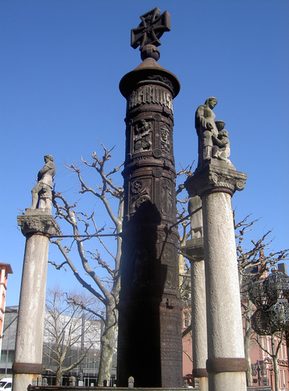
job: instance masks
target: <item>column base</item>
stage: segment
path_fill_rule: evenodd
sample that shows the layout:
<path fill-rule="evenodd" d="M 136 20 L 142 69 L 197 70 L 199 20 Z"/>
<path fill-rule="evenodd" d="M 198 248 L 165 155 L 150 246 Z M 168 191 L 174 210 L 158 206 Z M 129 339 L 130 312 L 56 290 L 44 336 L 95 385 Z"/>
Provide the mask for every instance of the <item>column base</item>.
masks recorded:
<path fill-rule="evenodd" d="M 14 362 L 12 368 L 13 373 L 16 374 L 41 374 L 43 370 L 43 366 L 42 364 L 34 363 L 26 363 Z"/>
<path fill-rule="evenodd" d="M 246 378 L 246 376 L 244 372 L 222 372 L 224 373 L 209 374 L 208 382 L 210 391 L 247 391 Z"/>
<path fill-rule="evenodd" d="M 207 360 L 206 366 L 208 372 L 218 373 L 225 372 L 242 372 L 242 371 L 246 372 L 248 368 L 248 364 L 246 359 L 244 358 L 212 358 Z"/>
<path fill-rule="evenodd" d="M 208 377 L 208 373 L 206 368 L 194 368 L 192 372 L 193 377 L 195 378 Z"/>
<path fill-rule="evenodd" d="M 209 387 L 210 391 L 233 391 L 231 390 L 245 391 L 247 390 L 246 383 L 246 375 L 245 371 L 247 370 L 248 366 L 247 360 L 244 358 L 213 358 L 207 360 L 207 368 L 209 376 Z"/>

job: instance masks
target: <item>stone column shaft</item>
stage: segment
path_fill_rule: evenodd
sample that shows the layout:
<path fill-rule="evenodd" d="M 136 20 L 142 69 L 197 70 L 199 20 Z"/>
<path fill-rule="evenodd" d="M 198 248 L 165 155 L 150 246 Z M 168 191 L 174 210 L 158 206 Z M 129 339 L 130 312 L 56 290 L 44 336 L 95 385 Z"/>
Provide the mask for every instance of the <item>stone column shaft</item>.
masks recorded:
<path fill-rule="evenodd" d="M 214 162 L 214 164 L 208 164 L 197 170 L 185 183 L 190 196 L 199 195 L 202 199 L 204 239 L 204 249 L 206 284 L 207 322 L 208 350 L 207 370 L 209 377 L 209 391 L 246 391 L 246 362 L 244 354 L 240 294 L 233 217 L 231 203 L 231 197 L 236 190 L 241 190 L 245 187 L 246 175 L 226 166 L 223 162 Z"/>
<path fill-rule="evenodd" d="M 193 347 L 193 378 L 199 378 L 199 387 L 200 391 L 208 391 L 208 383 L 206 365 L 208 352 L 207 351 L 207 328 L 206 309 L 205 276 L 205 264 L 203 260 L 191 262 L 191 289 L 192 311 L 192 331 L 193 341 L 192 339 Z"/>
<path fill-rule="evenodd" d="M 28 385 L 36 382 L 37 378 L 41 375 L 42 371 L 43 336 L 44 328 L 45 300 L 49 242 L 49 236 L 53 234 L 59 234 L 58 228 L 52 217 L 37 209 L 32 211 L 28 209 L 25 215 L 18 217 L 18 222 L 21 227 L 23 233 L 26 237 L 26 242 L 22 276 L 16 339 L 15 360 L 13 366 L 13 391 L 21 391 L 26 390 Z"/>
<path fill-rule="evenodd" d="M 208 355 L 207 348 L 207 329 L 206 306 L 205 266 L 204 257 L 203 238 L 202 234 L 203 230 L 201 225 L 199 231 L 201 233 L 198 238 L 194 237 L 186 242 L 185 249 L 183 250 L 186 256 L 190 260 L 191 266 L 191 311 L 192 315 L 191 319 L 192 337 L 193 380 L 198 379 L 200 391 L 208 391 L 208 376 L 206 368 L 206 363 Z M 192 236 L 196 230 L 191 217 Z"/>
<path fill-rule="evenodd" d="M 42 363 L 42 347 L 43 337 L 42 333 L 44 318 L 45 297 L 48 251 L 49 239 L 42 235 L 35 234 L 28 238 L 26 243 L 22 279 L 18 320 L 19 326 L 17 332 L 17 346 L 21 346 L 21 349 L 16 349 L 16 354 L 15 358 L 17 362 L 25 362 L 29 356 L 32 362 Z"/>
<path fill-rule="evenodd" d="M 238 274 L 233 219 L 231 204 L 231 195 L 224 193 L 219 192 L 206 195 L 202 198 L 203 204 L 204 235 L 206 239 L 205 251 L 206 267 L 207 313 L 208 337 L 208 359 L 209 383 L 210 391 L 246 390 L 246 380 L 243 371 L 238 371 L 244 364 L 242 359 L 244 355 L 242 321 L 240 301 L 239 279 Z M 235 372 L 227 372 L 235 369 Z M 241 361 L 238 367 L 238 360 Z"/>

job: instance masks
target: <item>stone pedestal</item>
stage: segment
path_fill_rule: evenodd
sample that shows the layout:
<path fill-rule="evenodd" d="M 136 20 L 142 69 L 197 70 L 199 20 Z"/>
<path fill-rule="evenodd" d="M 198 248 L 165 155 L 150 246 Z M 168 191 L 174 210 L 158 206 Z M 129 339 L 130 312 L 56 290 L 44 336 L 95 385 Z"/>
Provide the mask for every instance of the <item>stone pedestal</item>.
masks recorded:
<path fill-rule="evenodd" d="M 220 164 L 209 164 L 196 171 L 194 175 L 187 180 L 186 187 L 190 196 L 198 195 L 202 197 L 203 213 L 204 243 L 204 249 L 206 284 L 208 352 L 207 369 L 209 376 L 209 391 L 246 391 L 246 378 L 245 373 L 247 366 L 244 353 L 239 281 L 237 265 L 233 218 L 231 204 L 231 197 L 236 190 L 241 190 L 245 187 L 246 175 L 230 168 L 220 162 Z"/>
<path fill-rule="evenodd" d="M 26 238 L 26 243 L 22 275 L 18 321 L 17 326 L 15 360 L 13 366 L 13 391 L 21 391 L 26 390 L 28 385 L 34 383 L 42 371 L 42 359 L 43 337 L 45 306 L 46 281 L 48 258 L 49 237 L 53 235 L 59 235 L 59 229 L 52 216 L 44 209 L 27 209 L 25 215 L 18 216 L 18 224 L 21 228 L 22 232 Z"/>
<path fill-rule="evenodd" d="M 205 277 L 204 249 L 203 246 L 203 238 L 198 239 L 194 239 L 187 241 L 186 246 L 185 253 L 191 264 L 191 295 L 192 315 L 192 319 L 191 323 L 192 327 L 192 341 L 193 363 L 193 379 L 199 378 L 199 391 L 208 391 L 208 376 L 206 368 L 207 354 L 207 332 L 206 309 Z"/>

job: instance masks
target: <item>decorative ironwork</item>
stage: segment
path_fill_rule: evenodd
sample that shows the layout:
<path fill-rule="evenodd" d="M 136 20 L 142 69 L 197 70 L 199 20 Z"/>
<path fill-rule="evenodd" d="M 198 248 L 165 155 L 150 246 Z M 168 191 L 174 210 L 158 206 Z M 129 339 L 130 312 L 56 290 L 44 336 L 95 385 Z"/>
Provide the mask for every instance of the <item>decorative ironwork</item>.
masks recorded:
<path fill-rule="evenodd" d="M 270 319 L 270 314 L 266 309 L 262 308 L 258 308 L 254 313 L 251 319 L 251 324 L 254 331 L 259 335 L 271 335 L 276 331 L 277 331 L 272 325 Z"/>
<path fill-rule="evenodd" d="M 288 301 L 289 295 L 289 277 L 281 271 L 273 271 L 266 279 L 253 282 L 249 289 L 249 299 L 255 304 L 257 308 L 251 319 L 252 326 L 255 332 L 260 335 L 271 335 L 276 332 L 279 331 L 289 330 L 289 305 Z"/>

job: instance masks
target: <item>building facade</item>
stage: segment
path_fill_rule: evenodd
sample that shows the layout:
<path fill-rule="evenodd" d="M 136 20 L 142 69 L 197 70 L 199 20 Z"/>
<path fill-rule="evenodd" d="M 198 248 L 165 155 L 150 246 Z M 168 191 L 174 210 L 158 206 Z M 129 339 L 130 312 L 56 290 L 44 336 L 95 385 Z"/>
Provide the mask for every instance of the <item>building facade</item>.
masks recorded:
<path fill-rule="evenodd" d="M 281 340 L 277 337 L 265 336 L 258 336 L 253 333 L 250 343 L 250 352 L 252 375 L 252 384 L 258 386 L 271 386 L 273 390 L 275 378 L 274 367 L 272 356 L 278 347 L 277 359 L 279 375 L 279 385 L 280 391 L 289 391 L 289 379 L 288 356 L 288 350 L 286 340 L 285 338 Z"/>

